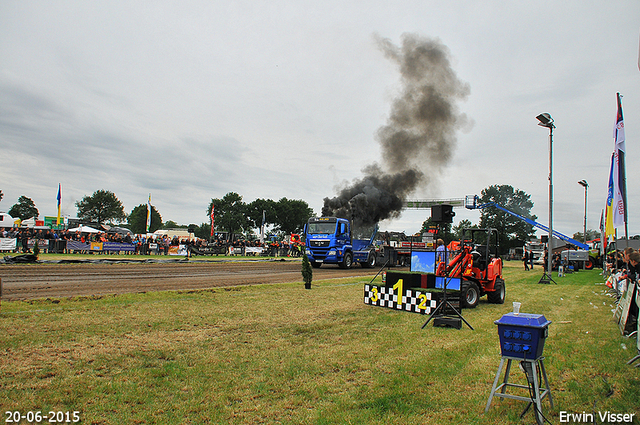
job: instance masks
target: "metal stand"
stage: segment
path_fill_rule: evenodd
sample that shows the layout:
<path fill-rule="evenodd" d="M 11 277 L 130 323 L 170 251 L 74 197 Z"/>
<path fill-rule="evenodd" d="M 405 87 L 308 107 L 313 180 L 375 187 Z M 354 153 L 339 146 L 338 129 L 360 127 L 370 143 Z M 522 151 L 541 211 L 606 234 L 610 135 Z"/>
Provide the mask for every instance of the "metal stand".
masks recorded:
<path fill-rule="evenodd" d="M 434 326 L 451 327 L 460 330 L 463 322 L 472 330 L 474 329 L 464 318 L 461 314 L 447 299 L 447 287 L 451 278 L 447 274 L 444 278 L 443 296 L 441 301 L 429 317 L 426 322 L 422 325 L 421 329 L 424 329 L 431 320 L 435 318 L 434 322 Z M 454 312 L 456 317 L 451 317 L 451 315 L 447 315 L 447 308 L 451 309 Z M 462 261 L 462 256 L 459 260 Z M 445 253 L 445 259 L 447 258 Z"/>
<path fill-rule="evenodd" d="M 543 425 L 543 419 L 541 401 L 546 395 L 553 409 L 553 403 L 550 388 L 543 361 L 544 357 L 534 360 L 525 360 L 503 356 L 500 363 L 485 410 L 485 414 L 488 411 L 492 400 L 494 396 L 529 402 L 521 415 L 521 419 L 533 404 L 535 404 L 534 409 L 536 420 L 538 425 Z M 529 386 L 508 383 L 512 360 L 523 362 L 524 368 L 529 370 L 528 375 Z M 525 389 L 529 390 L 530 396 L 526 397 L 519 396 L 506 393 L 507 387 L 512 387 Z M 503 382 L 498 386 L 498 382 L 506 359 L 507 363 Z M 538 367 L 544 380 L 545 387 L 541 391 L 538 376 Z"/>
<path fill-rule="evenodd" d="M 450 328 L 462 329 L 462 324 L 460 321 L 464 322 L 473 332 L 473 328 L 447 299 L 447 282 L 445 279 L 443 298 L 424 324 L 420 329 L 424 329 L 434 317 L 434 325 Z M 457 317 L 451 317 L 445 313 L 447 308 L 451 308 Z M 442 313 L 438 314 L 441 309 Z"/>
<path fill-rule="evenodd" d="M 639 354 L 634 357 L 627 362 L 627 365 L 631 365 L 638 360 L 640 360 L 640 351 L 639 349 Z M 640 363 L 639 363 L 634 366 L 636 367 L 640 367 Z"/>
<path fill-rule="evenodd" d="M 552 282 L 555 284 L 557 284 L 552 278 L 551 274 L 545 271 L 542 276 L 538 283 L 541 284 L 549 284 Z"/>
<path fill-rule="evenodd" d="M 471 330 L 475 330 L 464 318 L 458 311 L 447 299 L 447 284 L 448 286 L 447 278 L 445 278 L 445 282 L 443 290 L 443 296 L 441 301 L 436 308 L 431 314 L 427 320 L 420 329 L 424 329 L 431 320 L 435 318 L 434 325 L 445 327 L 449 327 L 461 329 L 461 321 L 464 322 Z M 447 308 L 451 309 L 457 317 L 452 317 L 446 314 Z"/>

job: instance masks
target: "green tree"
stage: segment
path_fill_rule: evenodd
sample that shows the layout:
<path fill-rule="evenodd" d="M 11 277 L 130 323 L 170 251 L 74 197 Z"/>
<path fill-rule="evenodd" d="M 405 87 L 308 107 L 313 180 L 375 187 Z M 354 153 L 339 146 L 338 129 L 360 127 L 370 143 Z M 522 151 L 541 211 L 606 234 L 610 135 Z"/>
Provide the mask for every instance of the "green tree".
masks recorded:
<path fill-rule="evenodd" d="M 586 240 L 589 241 L 600 237 L 600 231 L 597 231 L 592 229 L 588 229 L 586 235 L 587 235 Z M 581 232 L 577 232 L 573 234 L 572 238 L 578 241 L 582 242 L 583 240 L 583 233 Z"/>
<path fill-rule="evenodd" d="M 166 229 L 171 229 L 186 228 L 189 226 L 182 225 L 178 225 L 175 221 L 169 220 L 163 224 L 163 228 Z M 153 207 L 152 205 L 152 209 L 153 211 Z"/>
<path fill-rule="evenodd" d="M 210 223 L 201 223 L 200 225 L 195 227 L 194 235 L 199 238 L 204 239 L 210 239 L 211 235 L 211 227 Z"/>
<path fill-rule="evenodd" d="M 78 210 L 78 217 L 81 219 L 96 222 L 99 224 L 112 221 L 117 223 L 125 220 L 126 216 L 123 205 L 113 192 L 102 190 L 98 190 L 91 196 L 85 196 L 82 200 L 75 203 Z"/>
<path fill-rule="evenodd" d="M 301 200 L 290 200 L 284 197 L 279 200 L 275 206 L 277 223 L 276 223 L 278 229 L 286 234 L 297 233 L 301 233 L 309 218 L 313 215 L 313 211 L 305 201 Z"/>
<path fill-rule="evenodd" d="M 132 210 L 128 217 L 128 224 L 131 230 L 135 234 L 142 234 L 147 233 L 146 229 L 147 213 L 147 204 L 140 204 Z M 162 217 L 152 204 L 151 213 L 151 220 L 149 232 L 152 233 L 163 227 Z"/>
<path fill-rule="evenodd" d="M 302 272 L 303 280 L 305 284 L 305 289 L 311 289 L 312 278 L 313 272 L 312 267 L 310 263 L 306 254 L 303 255 L 302 264 Z"/>
<path fill-rule="evenodd" d="M 247 209 L 246 205 L 242 200 L 242 196 L 234 192 L 229 192 L 221 199 L 216 198 L 212 199 L 207 211 L 209 217 L 213 208 L 215 208 L 215 230 L 221 230 L 227 232 L 229 241 L 233 240 L 233 235 L 238 232 L 242 232 L 251 228 L 251 224 L 246 215 Z"/>
<path fill-rule="evenodd" d="M 22 220 L 28 219 L 33 217 L 38 218 L 39 212 L 34 203 L 32 199 L 28 198 L 25 196 L 20 196 L 17 203 L 11 207 L 11 208 L 8 212 L 8 214 L 15 218 L 19 218 Z"/>
<path fill-rule="evenodd" d="M 512 244 L 518 244 L 518 241 L 525 241 L 531 239 L 534 235 L 535 231 L 534 226 L 512 215 L 493 206 L 489 206 L 481 210 L 479 228 L 497 228 L 501 254 L 507 253 Z M 530 199 L 530 195 L 509 185 L 492 185 L 481 192 L 480 203 L 488 203 L 492 202 L 510 211 L 533 220 L 537 220 L 536 216 L 530 213 L 533 203 Z"/>
<path fill-rule="evenodd" d="M 263 213 L 264 212 L 265 225 L 275 225 L 277 221 L 276 206 L 276 202 L 269 199 L 257 199 L 247 205 L 246 210 L 246 214 L 251 227 L 259 229 L 262 225 Z"/>
<path fill-rule="evenodd" d="M 455 236 L 456 240 L 460 240 L 463 238 L 464 234 L 463 234 L 465 229 L 475 228 L 479 227 L 477 225 L 473 225 L 471 221 L 467 219 L 462 219 L 457 225 L 453 227 L 452 231 Z"/>

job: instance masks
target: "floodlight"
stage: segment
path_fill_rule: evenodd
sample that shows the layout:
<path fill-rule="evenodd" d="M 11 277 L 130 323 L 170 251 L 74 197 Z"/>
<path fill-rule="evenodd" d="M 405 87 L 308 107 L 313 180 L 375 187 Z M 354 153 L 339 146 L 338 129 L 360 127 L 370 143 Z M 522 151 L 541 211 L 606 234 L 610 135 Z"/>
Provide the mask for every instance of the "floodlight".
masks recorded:
<path fill-rule="evenodd" d="M 542 113 L 536 117 L 540 122 L 538 125 L 549 128 L 555 128 L 553 119 L 550 115 L 549 113 Z"/>

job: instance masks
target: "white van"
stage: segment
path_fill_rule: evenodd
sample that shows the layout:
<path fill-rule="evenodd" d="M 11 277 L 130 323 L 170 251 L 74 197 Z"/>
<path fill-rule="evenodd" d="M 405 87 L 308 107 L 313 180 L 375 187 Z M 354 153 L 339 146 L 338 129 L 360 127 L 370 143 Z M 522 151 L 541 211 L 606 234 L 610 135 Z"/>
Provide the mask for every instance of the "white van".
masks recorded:
<path fill-rule="evenodd" d="M 13 217 L 6 213 L 0 213 L 0 228 L 4 228 L 5 227 L 10 228 L 15 226 L 16 224 L 14 223 L 18 220 L 13 218 Z"/>

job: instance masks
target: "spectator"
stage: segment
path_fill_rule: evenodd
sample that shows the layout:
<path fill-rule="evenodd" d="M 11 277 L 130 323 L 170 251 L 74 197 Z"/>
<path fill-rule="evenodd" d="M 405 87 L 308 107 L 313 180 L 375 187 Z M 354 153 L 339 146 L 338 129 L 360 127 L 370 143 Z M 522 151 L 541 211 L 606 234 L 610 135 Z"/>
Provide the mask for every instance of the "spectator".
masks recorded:
<path fill-rule="evenodd" d="M 527 250 L 524 250 L 523 256 L 522 260 L 524 264 L 524 269 L 525 271 L 529 271 L 529 267 L 528 265 L 530 260 L 529 258 L 529 254 Z"/>
<path fill-rule="evenodd" d="M 442 262 L 447 263 L 447 258 L 446 247 L 444 246 L 444 242 L 442 239 L 438 239 L 437 241 L 436 256 L 436 262 L 438 263 Z"/>

